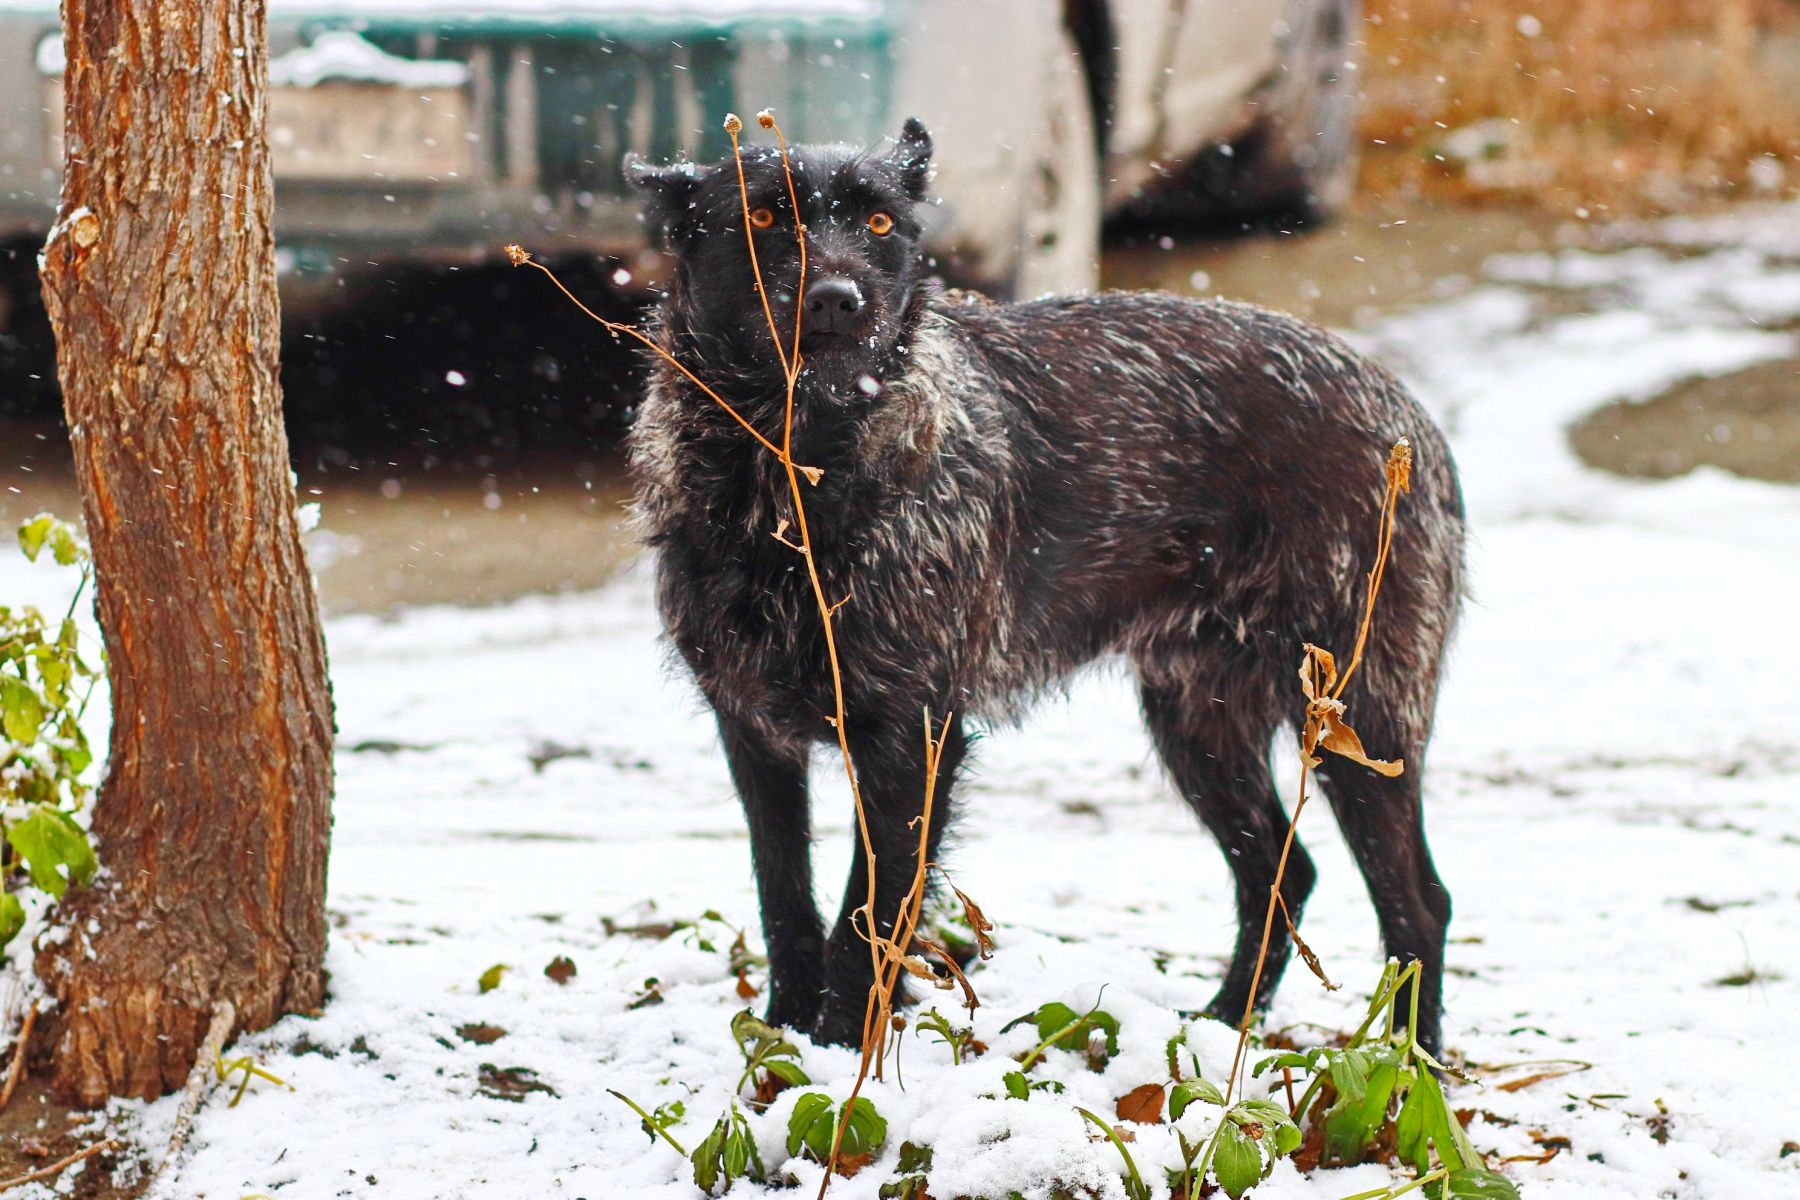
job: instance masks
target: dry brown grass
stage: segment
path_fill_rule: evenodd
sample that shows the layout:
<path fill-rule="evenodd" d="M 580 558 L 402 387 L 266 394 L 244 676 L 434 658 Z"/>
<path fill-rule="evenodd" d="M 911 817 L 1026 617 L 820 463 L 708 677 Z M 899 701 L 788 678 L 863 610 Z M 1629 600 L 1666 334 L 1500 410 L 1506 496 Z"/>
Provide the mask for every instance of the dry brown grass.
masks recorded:
<path fill-rule="evenodd" d="M 1722 199 L 1800 195 L 1800 4 L 1793 0 L 1367 0 L 1363 188 L 1368 195 L 1534 202 L 1559 212 L 1607 215 L 1670 212 Z"/>

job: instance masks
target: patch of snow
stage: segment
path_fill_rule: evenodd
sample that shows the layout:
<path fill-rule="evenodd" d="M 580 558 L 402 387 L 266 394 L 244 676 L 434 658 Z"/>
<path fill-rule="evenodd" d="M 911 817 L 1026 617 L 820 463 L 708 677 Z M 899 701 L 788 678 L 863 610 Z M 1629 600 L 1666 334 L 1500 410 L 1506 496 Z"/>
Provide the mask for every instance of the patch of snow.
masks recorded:
<path fill-rule="evenodd" d="M 417 60 L 391 55 L 349 30 L 328 30 L 316 35 L 309 46 L 298 48 L 269 61 L 270 85 L 309 88 L 330 80 L 383 83 L 409 88 L 453 88 L 465 85 L 471 77 L 467 63 L 444 60 Z"/>

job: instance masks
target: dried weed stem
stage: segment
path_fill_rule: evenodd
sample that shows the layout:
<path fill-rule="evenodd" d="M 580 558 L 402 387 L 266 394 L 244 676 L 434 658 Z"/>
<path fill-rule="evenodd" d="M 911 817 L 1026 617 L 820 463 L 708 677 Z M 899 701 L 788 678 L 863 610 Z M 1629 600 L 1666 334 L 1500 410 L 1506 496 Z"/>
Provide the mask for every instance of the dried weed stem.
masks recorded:
<path fill-rule="evenodd" d="M 758 123 L 776 136 L 794 222 L 799 259 L 791 349 L 785 346 L 767 292 L 754 237 L 740 137 L 744 122 L 729 113 L 723 125 L 731 140 L 747 248 L 762 309 L 783 370 L 785 393 L 781 444 L 777 446 L 663 346 L 634 326 L 606 320 L 577 299 L 549 269 L 516 244 L 504 248 L 512 264 L 536 267 L 585 314 L 610 333 L 629 335 L 648 347 L 728 413 L 783 465 L 793 506 L 796 541 L 785 536 L 789 523 L 784 519 L 771 534 L 802 557 L 821 622 L 833 692 L 832 725 L 853 801 L 867 878 L 866 900 L 851 915 L 862 918 L 874 982 L 866 1002 L 859 1073 L 843 1109 L 848 1112 L 870 1075 L 879 1079 L 901 971 L 938 982 L 938 977 L 923 960 L 906 952 L 916 942 L 938 955 L 961 986 L 971 1011 L 977 1002 L 971 987 L 947 952 L 917 935 L 930 872 L 929 839 L 939 767 L 953 717 L 947 713 L 935 734 L 930 710 L 924 713 L 926 775 L 914 878 L 896 916 L 891 936 L 881 937 L 876 922 L 876 857 L 858 777 L 849 744 L 847 708 L 835 629 L 836 614 L 851 600 L 851 593 L 834 602 L 827 598 L 818 565 L 800 475 L 816 486 L 824 474 L 819 469 L 796 464 L 792 458 L 795 394 L 802 363 L 801 329 L 807 270 L 807 230 L 802 223 L 788 145 L 771 110 L 757 113 Z M 839 1124 L 819 1193 L 822 1198 L 837 1169 L 845 1127 Z M 985 948 L 985 920 L 976 906 L 959 892 L 959 897 L 978 922 L 977 933 Z"/>
<path fill-rule="evenodd" d="M 1228 1101 L 1243 1078 L 1257 994 L 1266 963 L 1274 918 L 1279 907 L 1301 955 L 1328 988 L 1334 988 L 1310 948 L 1301 941 L 1280 891 L 1302 813 L 1307 803 L 1312 769 L 1321 763 L 1315 752 L 1322 746 L 1391 777 L 1401 774 L 1403 763 L 1369 759 L 1352 728 L 1343 719 L 1342 693 L 1363 658 L 1392 541 L 1398 494 L 1409 489 L 1412 454 L 1409 442 L 1402 437 L 1392 448 L 1385 465 L 1386 487 L 1382 504 L 1376 561 L 1368 573 L 1363 614 L 1350 664 L 1339 677 L 1331 653 L 1311 644 L 1305 645 L 1299 675 L 1308 701 L 1301 737 L 1301 773 L 1298 797 L 1286 833 L 1267 904 L 1258 957 L 1244 1011 L 1238 1025 L 1238 1038 L 1225 1094 Z"/>
<path fill-rule="evenodd" d="M 38 1005 L 34 1002 L 24 1013 L 15 1045 L 11 1063 L 4 1084 L 0 1089 L 0 1111 L 4 1111 L 11 1099 L 22 1075 L 29 1041 L 38 1015 Z"/>
<path fill-rule="evenodd" d="M 0 1193 L 31 1183 L 44 1181 L 55 1177 L 68 1167 L 117 1145 L 115 1139 L 107 1138 L 37 1170 L 0 1182 Z"/>

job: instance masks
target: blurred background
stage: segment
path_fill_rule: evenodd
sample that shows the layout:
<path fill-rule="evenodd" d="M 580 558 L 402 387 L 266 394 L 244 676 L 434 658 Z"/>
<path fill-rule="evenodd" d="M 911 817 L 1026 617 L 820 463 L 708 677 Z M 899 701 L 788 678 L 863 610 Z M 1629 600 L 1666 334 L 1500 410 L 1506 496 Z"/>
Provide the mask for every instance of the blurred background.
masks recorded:
<path fill-rule="evenodd" d="M 722 115 L 774 107 L 791 140 L 880 144 L 910 114 L 925 119 L 938 145 L 930 247 L 945 279 L 1014 298 L 1079 287 L 1159 288 L 1257 301 L 1351 331 L 1470 290 L 1496 256 L 1588 250 L 1618 252 L 1664 239 L 1657 218 L 1792 201 L 1800 187 L 1800 1 L 1761 0 L 491 0 L 271 0 L 271 112 L 284 317 L 283 386 L 302 499 L 323 505 L 310 548 L 328 611 L 380 611 L 425 602 L 489 603 L 527 592 L 595 587 L 631 555 L 619 441 L 630 420 L 640 364 L 532 273 L 504 266 L 501 244 L 522 242 L 599 311 L 633 320 L 654 295 L 666 265 L 648 249 L 619 165 L 624 152 L 710 160 L 728 151 Z M 62 48 L 54 2 L 0 0 L 0 477 L 0 524 L 42 509 L 78 514 L 34 257 L 55 214 L 60 157 Z M 1707 464 L 1763 479 L 1800 480 L 1800 362 L 1788 356 L 1588 415 L 1569 434 L 1589 466 L 1663 478 Z M 1564 289 L 1555 304 L 1581 305 L 1585 292 Z"/>

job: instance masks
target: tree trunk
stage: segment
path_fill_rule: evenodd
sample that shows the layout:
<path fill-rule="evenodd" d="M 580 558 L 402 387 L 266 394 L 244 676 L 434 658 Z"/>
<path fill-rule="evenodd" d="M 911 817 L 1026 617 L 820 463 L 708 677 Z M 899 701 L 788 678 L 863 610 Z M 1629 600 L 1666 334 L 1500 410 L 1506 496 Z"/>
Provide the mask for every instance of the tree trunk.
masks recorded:
<path fill-rule="evenodd" d="M 62 210 L 46 247 L 43 279 L 96 575 L 114 712 L 108 771 L 93 816 L 103 872 L 93 887 L 69 890 L 58 921 L 66 936 L 41 939 L 35 967 L 57 1002 L 42 1040 L 57 1095 L 91 1106 L 111 1096 L 153 1097 L 181 1086 L 218 999 L 231 999 L 245 1030 L 321 1005 L 333 720 L 313 583 L 302 556 L 277 383 L 279 331 L 266 122 L 268 79 L 264 5 L 256 0 L 65 0 L 65 150 Z"/>

